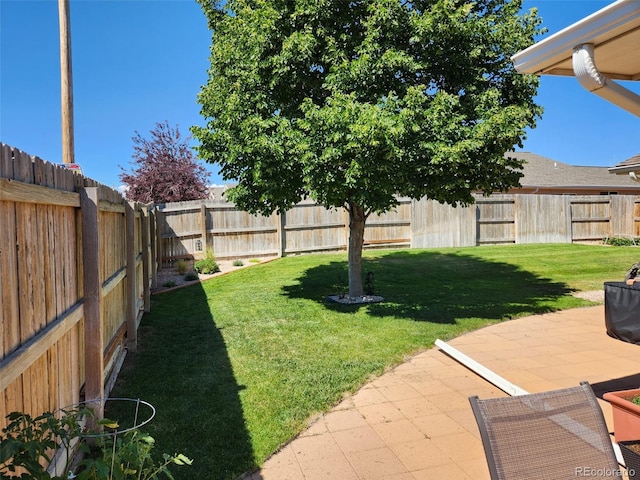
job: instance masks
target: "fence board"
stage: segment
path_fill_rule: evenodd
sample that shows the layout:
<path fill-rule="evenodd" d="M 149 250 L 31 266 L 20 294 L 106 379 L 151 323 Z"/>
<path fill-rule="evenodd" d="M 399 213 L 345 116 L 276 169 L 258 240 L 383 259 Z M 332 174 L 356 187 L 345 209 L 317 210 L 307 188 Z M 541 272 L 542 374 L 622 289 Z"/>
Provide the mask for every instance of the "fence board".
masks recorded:
<path fill-rule="evenodd" d="M 5 419 L 7 415 L 12 412 L 7 410 L 5 397 L 6 388 L 5 390 L 0 397 L 0 419 Z M 0 426 L 1 424 L 4 428 L 4 422 L 0 422 Z M 0 319 L 1 321 L 1 316 Z"/>
<path fill-rule="evenodd" d="M 119 192 L 0 143 L 0 317 L 0 379 L 5 378 L 0 394 L 0 427 L 4 426 L 4 413 L 18 409 L 40 415 L 40 409 L 55 409 L 78 402 L 83 384 L 89 397 L 104 394 L 105 379 L 110 373 L 104 368 L 119 365 L 125 334 L 133 338 L 143 309 L 148 309 L 149 284 L 155 285 L 158 262 L 164 257 L 202 254 L 194 248 L 199 241 L 201 251 L 210 245 L 219 258 L 278 255 L 347 248 L 348 218 L 342 209 L 328 210 L 309 202 L 302 202 L 283 215 L 257 216 L 236 210 L 232 204 L 216 202 L 188 202 L 159 206 L 146 213 L 136 208 L 131 236 L 125 234 L 125 203 Z M 557 198 L 502 195 L 479 199 L 475 206 L 454 208 L 426 200 L 412 201 L 401 199 L 397 210 L 384 215 L 371 215 L 364 237 L 371 246 L 384 245 L 422 247 L 461 246 L 503 242 L 576 241 L 584 237 L 601 239 L 606 234 L 637 235 L 640 228 L 640 202 L 638 197 L 570 197 L 570 228 L 556 218 L 539 218 L 553 211 L 555 217 L 564 204 Z M 96 193 L 89 213 L 80 200 L 89 190 Z M 70 325 L 60 326 L 66 313 L 83 306 Z M 127 297 L 135 320 L 127 327 Z M 136 287 L 127 296 L 126 283 Z M 131 274 L 120 275 L 128 267 Z"/>
<path fill-rule="evenodd" d="M 57 317 L 60 312 L 57 307 L 57 288 L 56 284 L 57 274 L 57 262 L 55 229 L 56 207 L 48 205 L 43 205 L 41 209 L 43 216 L 43 229 L 46 233 L 46 241 L 42 247 L 43 259 L 45 267 L 45 304 L 47 321 L 50 322 Z"/>
<path fill-rule="evenodd" d="M 348 226 L 348 220 L 343 209 L 326 209 L 310 201 L 303 201 L 286 212 L 281 227 L 281 232 L 284 255 L 313 251 L 330 250 L 344 250 L 347 245 L 347 236 L 344 231 Z"/>
<path fill-rule="evenodd" d="M 0 273 L 2 280 L 0 284 L 0 361 L 19 345 L 18 323 L 14 319 L 19 318 L 18 300 L 16 246 L 15 207 L 14 203 L 0 199 Z M 13 155 L 11 149 L 4 144 L 0 144 L 0 177 L 13 178 Z M 0 426 L 7 412 L 5 395 L 0 395 Z M 4 190 L 0 184 L 0 193 Z"/>
<path fill-rule="evenodd" d="M 92 348 L 94 341 L 115 346 L 113 351 L 120 351 L 121 333 L 126 311 L 124 285 L 115 286 L 104 307 L 112 321 L 114 334 L 104 338 L 91 330 L 105 331 L 101 309 L 84 319 L 85 308 L 92 300 L 85 296 L 85 282 L 94 276 L 98 286 L 98 300 L 101 275 L 107 277 L 125 266 L 123 198 L 119 193 L 87 178 L 0 143 L 0 264 L 2 280 L 0 291 L 0 428 L 5 425 L 5 413 L 18 410 L 34 415 L 79 402 L 82 385 L 87 386 L 87 395 L 98 391 L 104 380 L 104 349 Z M 81 248 L 88 238 L 81 230 L 83 211 L 80 207 L 80 191 L 86 186 L 98 191 L 97 205 L 102 209 L 100 219 L 88 231 L 99 240 L 93 244 L 93 254 L 98 260 L 97 265 L 89 265 L 84 256 L 88 251 Z M 142 231 L 145 220 L 140 216 L 134 224 L 134 272 L 143 272 L 141 260 L 145 255 Z M 137 308 L 146 282 L 135 280 L 134 284 Z M 87 358 L 87 353 L 100 359 L 93 366 Z"/>
<path fill-rule="evenodd" d="M 79 303 L 75 308 L 67 312 L 50 324 L 42 331 L 25 342 L 16 350 L 6 357 L 0 363 L 0 371 L 2 371 L 2 377 L 0 377 L 0 391 L 5 388 L 25 371 L 28 367 L 45 354 L 53 346 L 72 328 L 79 322 L 83 315 L 83 307 Z"/>
<path fill-rule="evenodd" d="M 14 179 L 14 167 L 13 150 L 10 146 L 0 143 L 0 178 Z"/>
<path fill-rule="evenodd" d="M 608 235 L 614 218 L 619 218 L 619 232 L 634 236 L 640 229 L 640 205 L 634 196 L 619 196 L 610 207 L 609 196 L 519 195 L 500 194 L 487 197 L 476 195 L 476 203 L 467 207 L 454 207 L 426 199 L 411 201 L 404 199 L 396 212 L 370 216 L 365 231 L 365 242 L 369 247 L 386 246 L 409 246 L 416 248 L 471 246 L 481 244 L 566 242 L 600 240 Z M 270 254 L 282 255 L 331 250 L 346 250 L 348 237 L 348 218 L 343 210 L 328 210 L 307 200 L 302 202 L 272 221 L 263 217 L 260 223 L 255 216 L 235 210 L 233 204 L 201 202 L 200 211 L 193 201 L 184 206 L 190 212 L 200 212 L 199 216 L 207 219 L 207 241 L 218 258 L 229 258 Z M 189 221 L 183 223 L 187 231 L 172 230 L 180 224 L 180 204 L 167 204 L 161 207 L 171 213 L 173 228 L 158 227 L 166 238 L 160 239 L 161 255 L 166 263 L 179 258 L 192 257 L 198 254 L 195 244 L 202 239 L 201 226 Z M 158 224 L 163 224 L 164 213 L 158 211 Z M 258 241 L 252 243 L 250 237 L 262 234 Z M 206 215 L 201 214 L 206 205 Z"/>
<path fill-rule="evenodd" d="M 41 265 L 38 249 L 39 241 L 39 233 L 37 229 L 37 205 L 32 203 L 16 202 L 15 207 L 16 216 L 17 262 L 18 267 L 17 272 L 18 277 L 20 345 L 26 344 L 39 330 L 40 320 L 43 315 L 43 293 Z M 38 379 L 39 359 L 35 358 L 22 372 L 23 405 L 26 411 L 32 414 L 37 414 L 39 405 Z M 18 162 L 16 172 L 18 181 L 31 184 L 34 180 L 33 161 L 25 154 L 19 151 L 16 155 Z"/>
<path fill-rule="evenodd" d="M 414 201 L 412 216 L 412 248 L 447 247 L 476 246 L 476 206 L 466 207 L 453 207 L 430 200 L 423 199 Z"/>
<path fill-rule="evenodd" d="M 34 361 L 30 369 L 31 401 L 32 401 L 31 410 L 33 413 L 37 412 L 50 411 L 47 385 L 49 381 L 46 366 L 46 352 Z"/>
<path fill-rule="evenodd" d="M 515 202 L 514 195 L 494 195 L 493 197 L 477 199 L 477 240 L 478 244 L 492 244 L 515 243 Z"/>
<path fill-rule="evenodd" d="M 142 216 L 139 228 L 140 228 L 141 245 L 140 252 L 142 256 L 142 268 L 141 275 L 139 276 L 142 287 L 144 306 L 144 312 L 150 312 L 150 298 L 151 286 L 150 288 L 151 264 L 152 260 L 151 255 L 150 228 L 150 218 L 148 206 L 144 206 L 140 209 Z M 202 242 L 206 242 L 206 235 Z"/>
<path fill-rule="evenodd" d="M 84 284 L 85 331 L 84 335 L 85 351 L 85 366 L 86 378 L 85 383 L 86 399 L 91 400 L 104 397 L 104 360 L 103 356 L 104 348 L 101 297 L 100 246 L 100 231 L 98 227 L 99 215 L 99 191 L 97 187 L 88 187 L 81 192 L 82 221 Z M 101 419 L 102 413 L 99 406 L 95 416 Z"/>
<path fill-rule="evenodd" d="M 516 243 L 524 244 L 531 243 L 571 243 L 571 223 L 569 197 L 560 195 L 517 195 L 515 207 L 516 211 L 515 219 Z M 542 216 L 540 212 L 548 213 Z"/>
<path fill-rule="evenodd" d="M 126 299 L 125 297 L 126 313 L 125 317 L 127 328 L 127 348 L 134 353 L 137 349 L 137 301 L 136 260 L 138 251 L 135 233 L 135 215 L 133 207 L 130 203 L 125 203 L 125 242 L 127 255 L 126 256 Z"/>
<path fill-rule="evenodd" d="M 19 299 L 17 261 L 17 254 L 16 250 L 17 242 L 16 238 L 15 205 L 9 202 L 0 202 L 0 252 L 0 266 L 2 274 L 2 280 L 0 284 L 1 299 L 0 300 L 2 320 L 2 345 L 0 349 L 3 358 L 14 350 L 20 344 L 19 327 Z"/>
<path fill-rule="evenodd" d="M 6 200 L 25 203 L 41 204 L 58 205 L 62 206 L 79 207 L 79 197 L 77 194 L 53 189 L 49 189 L 27 183 L 0 178 L 0 200 Z"/>
<path fill-rule="evenodd" d="M 22 375 L 4 389 L 4 396 L 6 403 L 6 412 L 10 413 L 14 411 L 20 411 L 24 412 L 28 411 L 25 397 L 23 390 L 23 380 Z M 2 426 L 4 427 L 6 423 L 3 418 Z"/>
<path fill-rule="evenodd" d="M 48 377 L 48 381 L 47 385 L 48 389 L 46 395 L 49 401 L 49 405 L 47 409 L 49 411 L 55 410 L 60 404 L 59 402 L 60 394 L 59 390 L 60 378 L 58 367 L 59 360 L 58 355 L 58 342 L 46 351 L 46 356 Z"/>
<path fill-rule="evenodd" d="M 635 236 L 635 231 L 634 227 L 635 219 L 635 197 L 624 195 L 610 195 L 610 209 L 611 221 L 610 230 L 612 236 Z"/>
<path fill-rule="evenodd" d="M 211 239 L 208 243 L 212 246 L 215 254 L 221 258 L 233 258 L 234 256 L 271 255 L 277 254 L 278 238 L 278 216 L 274 214 L 268 217 L 251 214 L 236 210 L 232 206 L 216 205 L 210 209 L 213 221 L 213 228 L 217 233 L 212 234 Z"/>
<path fill-rule="evenodd" d="M 364 238 L 365 247 L 370 246 L 374 247 L 385 246 L 404 246 L 409 247 L 411 244 L 411 211 L 412 203 L 410 199 L 405 198 L 401 198 L 396 208 L 384 214 L 371 214 L 367 220 L 365 227 Z"/>
<path fill-rule="evenodd" d="M 611 215 L 610 202 L 610 196 L 606 195 L 599 196 L 585 196 L 575 197 L 571 199 L 572 237 L 573 241 L 598 241 L 612 234 L 610 222 Z"/>

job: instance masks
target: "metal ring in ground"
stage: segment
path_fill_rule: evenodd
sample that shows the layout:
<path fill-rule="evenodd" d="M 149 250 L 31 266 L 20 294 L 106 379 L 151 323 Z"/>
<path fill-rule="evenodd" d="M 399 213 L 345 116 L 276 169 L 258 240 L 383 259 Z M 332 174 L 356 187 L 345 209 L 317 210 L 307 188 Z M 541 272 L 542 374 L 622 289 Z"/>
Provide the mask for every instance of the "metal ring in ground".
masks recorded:
<path fill-rule="evenodd" d="M 82 434 L 81 437 L 86 438 L 97 438 L 107 436 L 117 435 L 138 429 L 149 423 L 155 416 L 156 410 L 154 406 L 148 402 L 139 399 L 127 398 L 98 398 L 100 399 L 86 400 L 63 408 L 59 411 L 76 408 L 82 406 L 92 407 L 87 406 L 101 401 L 102 405 L 103 409 L 108 401 L 127 401 L 136 403 L 136 409 L 133 426 L 120 430 L 114 430 L 102 433 Z M 149 417 L 138 424 L 138 414 L 140 405 L 147 407 L 151 410 Z"/>

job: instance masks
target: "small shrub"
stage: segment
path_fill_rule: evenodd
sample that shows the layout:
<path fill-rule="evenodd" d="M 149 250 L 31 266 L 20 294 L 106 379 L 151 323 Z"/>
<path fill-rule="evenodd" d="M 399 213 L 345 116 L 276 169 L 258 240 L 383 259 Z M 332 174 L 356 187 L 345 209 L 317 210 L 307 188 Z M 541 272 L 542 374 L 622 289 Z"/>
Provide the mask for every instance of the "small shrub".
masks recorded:
<path fill-rule="evenodd" d="M 168 467 L 172 465 L 191 465 L 192 461 L 182 454 L 171 455 L 163 454 L 163 460 L 158 464 L 150 455 L 155 443 L 153 438 L 135 429 L 122 434 L 116 431 L 97 435 L 97 449 L 92 449 L 84 442 L 80 442 L 80 450 L 85 454 L 85 458 L 79 462 L 80 471 L 72 477 L 70 469 L 73 464 L 69 455 L 66 459 L 65 466 L 61 476 L 50 476 L 46 469 L 56 449 L 63 448 L 70 455 L 72 445 L 76 439 L 82 439 L 87 435 L 91 436 L 96 432 L 85 432 L 80 425 L 83 418 L 93 418 L 93 412 L 87 408 L 62 411 L 61 417 L 49 412 L 34 418 L 22 412 L 13 412 L 7 416 L 9 423 L 0 434 L 0 478 L 6 479 L 15 477 L 15 473 L 21 469 L 27 472 L 15 478 L 27 478 L 37 480 L 65 480 L 69 478 L 75 478 L 79 480 L 105 480 L 118 479 L 145 480 L 158 479 L 161 474 L 169 479 L 173 478 Z M 118 427 L 118 423 L 105 419 L 98 423 L 107 429 Z"/>
<path fill-rule="evenodd" d="M 94 457 L 90 456 L 81 461 L 80 466 L 84 469 L 74 477 L 78 480 L 108 480 L 117 479 L 146 480 L 159 479 L 161 473 L 165 478 L 174 479 L 168 468 L 171 465 L 191 465 L 193 461 L 182 454 L 170 455 L 164 453 L 162 456 L 163 460 L 158 464 L 152 457 L 151 451 L 155 445 L 154 437 L 135 429 L 122 434 L 105 435 L 98 437 L 98 452 Z"/>
<path fill-rule="evenodd" d="M 176 283 L 173 281 L 168 281 L 161 285 L 166 288 L 171 288 L 176 286 Z"/>
<path fill-rule="evenodd" d="M 194 268 L 197 273 L 206 274 L 211 274 L 221 271 L 217 263 L 212 249 L 207 248 L 206 253 L 204 258 L 194 263 Z"/>
<path fill-rule="evenodd" d="M 182 259 L 177 261 L 176 265 L 176 269 L 178 273 L 182 275 L 186 274 L 189 268 L 188 262 Z"/>
<path fill-rule="evenodd" d="M 215 260 L 205 258 L 196 262 L 194 266 L 196 272 L 207 275 L 215 273 L 220 271 L 220 268 Z"/>
<path fill-rule="evenodd" d="M 48 412 L 34 418 L 23 412 L 12 412 L 6 417 L 9 422 L 0 435 L 0 478 L 5 479 L 11 478 L 16 471 L 22 469 L 28 473 L 17 478 L 43 479 L 51 479 L 60 480 L 68 477 L 69 471 L 72 439 L 78 437 L 83 433 L 79 422 L 84 418 L 93 417 L 93 412 L 87 409 L 66 411 L 60 419 L 52 413 Z M 52 460 L 57 448 L 65 448 L 67 453 L 66 466 L 62 476 L 50 477 L 45 468 Z"/>
<path fill-rule="evenodd" d="M 242 260 L 238 259 L 237 259 L 232 262 L 232 264 L 233 266 L 240 267 L 244 265 L 244 262 Z"/>
<path fill-rule="evenodd" d="M 184 280 L 187 281 L 191 281 L 198 280 L 199 278 L 198 274 L 196 272 L 192 271 L 190 272 L 189 272 L 184 276 Z"/>
<path fill-rule="evenodd" d="M 628 238 L 618 237 L 606 237 L 602 240 L 605 245 L 616 246 L 635 246 L 640 244 L 640 239 L 636 238 L 626 237 Z"/>
<path fill-rule="evenodd" d="M 365 279 L 364 287 L 363 289 L 365 294 L 368 295 L 375 295 L 374 279 L 374 275 L 373 272 L 367 272 Z"/>

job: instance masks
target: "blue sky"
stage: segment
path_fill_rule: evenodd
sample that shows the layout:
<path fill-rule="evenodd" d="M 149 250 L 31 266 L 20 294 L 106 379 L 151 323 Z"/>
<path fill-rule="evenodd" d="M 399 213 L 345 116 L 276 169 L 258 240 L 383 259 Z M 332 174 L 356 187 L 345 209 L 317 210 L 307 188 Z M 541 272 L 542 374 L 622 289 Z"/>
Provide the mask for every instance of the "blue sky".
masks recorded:
<path fill-rule="evenodd" d="M 75 158 L 88 176 L 115 188 L 119 186 L 119 164 L 128 169 L 132 151 L 132 138 L 137 130 L 145 138 L 157 122 L 167 121 L 188 135 L 190 126 L 204 124 L 195 98 L 207 77 L 210 36 L 204 15 L 195 0 L 70 0 L 73 65 L 75 140 Z M 0 0 L 0 141 L 54 163 L 61 163 L 61 141 L 58 0 Z M 542 77 L 537 102 L 546 109 L 543 117 L 524 143 L 524 149 L 568 164 L 612 166 L 640 152 L 637 142 L 640 119 L 584 90 L 574 78 Z M 537 7 L 550 35 L 611 3 L 597 0 L 524 0 L 525 9 Z M 207 165 L 211 183 L 222 183 L 215 166 Z"/>

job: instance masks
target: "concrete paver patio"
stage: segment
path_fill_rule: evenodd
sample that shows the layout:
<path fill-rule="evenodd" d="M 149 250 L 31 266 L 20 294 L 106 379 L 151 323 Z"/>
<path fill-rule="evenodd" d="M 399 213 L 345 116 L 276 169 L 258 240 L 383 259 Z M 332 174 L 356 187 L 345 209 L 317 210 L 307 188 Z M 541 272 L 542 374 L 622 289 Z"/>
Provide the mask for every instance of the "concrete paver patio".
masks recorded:
<path fill-rule="evenodd" d="M 435 347 L 417 355 L 366 385 L 316 421 L 304 432 L 265 462 L 263 468 L 247 477 L 251 480 L 406 480 L 437 479 L 478 480 L 489 479 L 483 448 L 468 400 L 469 395 L 478 395 L 483 398 L 507 395 Z M 574 386 L 585 380 L 590 382 L 599 396 L 605 391 L 640 385 L 640 369 L 637 363 L 640 347 L 613 339 L 606 335 L 602 305 L 511 320 L 462 335 L 448 343 L 513 383 L 531 392 Z M 610 405 L 600 400 L 609 428 L 613 431 Z"/>

